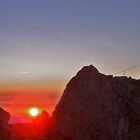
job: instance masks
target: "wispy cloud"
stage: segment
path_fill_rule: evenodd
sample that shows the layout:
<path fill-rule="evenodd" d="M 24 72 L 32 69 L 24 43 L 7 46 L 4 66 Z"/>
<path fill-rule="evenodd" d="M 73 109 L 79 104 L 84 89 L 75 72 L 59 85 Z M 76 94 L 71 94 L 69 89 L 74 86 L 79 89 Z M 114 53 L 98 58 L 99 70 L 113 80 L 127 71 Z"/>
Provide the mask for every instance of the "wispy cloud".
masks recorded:
<path fill-rule="evenodd" d="M 4 102 L 11 101 L 19 94 L 17 93 L 12 93 L 8 92 L 10 93 L 6 92 L 2 93 L 4 92 L 0 93 L 0 102 Z"/>

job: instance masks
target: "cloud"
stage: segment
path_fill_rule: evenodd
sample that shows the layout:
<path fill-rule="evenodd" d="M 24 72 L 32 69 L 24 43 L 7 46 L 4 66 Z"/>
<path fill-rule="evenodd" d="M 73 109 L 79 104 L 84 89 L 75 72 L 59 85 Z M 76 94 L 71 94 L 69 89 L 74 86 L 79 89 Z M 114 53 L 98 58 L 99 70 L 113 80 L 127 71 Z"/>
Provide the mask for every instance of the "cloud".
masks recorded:
<path fill-rule="evenodd" d="M 9 93 L 11 92 L 7 93 L 9 92 L 3 92 L 5 93 L 0 93 L 0 102 L 4 102 L 11 101 L 19 94 L 17 93 Z"/>

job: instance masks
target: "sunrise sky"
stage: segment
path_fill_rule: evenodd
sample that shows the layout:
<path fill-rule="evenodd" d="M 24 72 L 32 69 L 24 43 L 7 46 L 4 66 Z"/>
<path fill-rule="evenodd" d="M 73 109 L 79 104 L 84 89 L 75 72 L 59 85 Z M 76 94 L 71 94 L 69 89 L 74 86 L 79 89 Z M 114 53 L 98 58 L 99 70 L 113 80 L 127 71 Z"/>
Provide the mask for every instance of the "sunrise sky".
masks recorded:
<path fill-rule="evenodd" d="M 23 120 L 27 114 L 27 109 L 36 106 L 46 110 L 51 113 L 59 99 L 67 82 L 69 81 L 82 66 L 92 64 L 102 72 L 108 74 L 112 74 L 140 63 L 140 1 L 136 0 L 66 0 L 4 0 L 0 2 L 0 106 L 13 114 L 13 121 L 17 115 L 19 120 Z M 136 78 L 140 78 L 139 67 L 128 73 Z"/>

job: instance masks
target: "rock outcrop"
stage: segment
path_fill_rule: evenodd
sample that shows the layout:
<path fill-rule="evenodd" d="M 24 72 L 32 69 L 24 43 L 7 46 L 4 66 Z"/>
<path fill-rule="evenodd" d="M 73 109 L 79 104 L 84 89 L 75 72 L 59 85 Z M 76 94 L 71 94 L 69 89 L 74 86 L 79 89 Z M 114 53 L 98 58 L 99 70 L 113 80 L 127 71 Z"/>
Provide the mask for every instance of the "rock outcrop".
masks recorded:
<path fill-rule="evenodd" d="M 10 114 L 1 108 L 0 109 L 0 140 L 17 140 L 18 137 L 16 136 L 12 133 L 10 125 L 9 126 L 8 122 L 10 118 Z"/>
<path fill-rule="evenodd" d="M 10 114 L 2 109 L 1 107 L 0 109 L 0 140 L 2 140 L 3 138 L 3 140 L 8 138 L 9 131 L 7 130 L 9 130 L 8 121 L 10 118 Z"/>
<path fill-rule="evenodd" d="M 77 74 L 72 80 L 68 83 L 63 95 L 54 112 L 51 121 L 52 125 L 50 131 L 46 136 L 51 140 L 140 140 L 140 80 L 135 80 L 130 78 L 124 77 L 119 77 L 107 76 L 103 74 L 99 73 L 97 69 L 91 65 L 90 66 L 84 67 Z"/>

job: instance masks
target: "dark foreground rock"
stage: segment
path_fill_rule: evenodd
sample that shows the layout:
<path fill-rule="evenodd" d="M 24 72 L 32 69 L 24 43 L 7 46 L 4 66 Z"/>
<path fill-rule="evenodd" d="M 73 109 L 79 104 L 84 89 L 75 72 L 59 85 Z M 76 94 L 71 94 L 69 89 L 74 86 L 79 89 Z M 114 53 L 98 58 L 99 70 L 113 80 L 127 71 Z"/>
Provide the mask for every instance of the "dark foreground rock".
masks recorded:
<path fill-rule="evenodd" d="M 18 139 L 18 135 L 17 137 L 11 130 L 11 127 L 8 123 L 8 122 L 10 118 L 10 114 L 1 108 L 0 109 L 0 140 L 17 140 Z"/>
<path fill-rule="evenodd" d="M 52 120 L 52 126 L 49 133 L 47 136 L 50 140 L 140 140 L 140 80 L 135 80 L 130 78 L 124 77 L 119 77 L 107 76 L 103 74 L 99 73 L 97 69 L 91 65 L 92 66 L 85 67 L 80 71 L 77 74 L 72 80 L 68 83 L 63 95 L 55 110 L 53 114 Z"/>
<path fill-rule="evenodd" d="M 1 107 L 0 110 L 0 140 L 5 139 L 6 140 L 8 138 L 9 132 L 8 120 L 10 119 L 10 114 L 2 109 Z"/>

